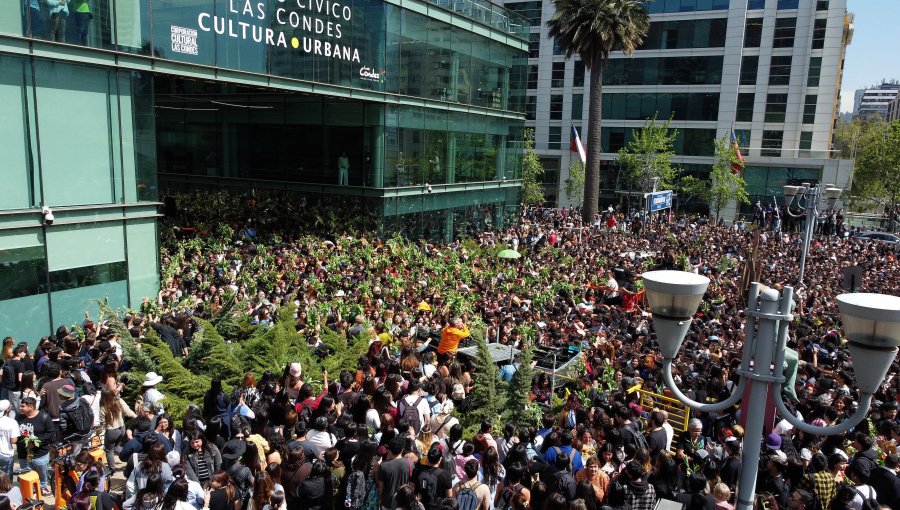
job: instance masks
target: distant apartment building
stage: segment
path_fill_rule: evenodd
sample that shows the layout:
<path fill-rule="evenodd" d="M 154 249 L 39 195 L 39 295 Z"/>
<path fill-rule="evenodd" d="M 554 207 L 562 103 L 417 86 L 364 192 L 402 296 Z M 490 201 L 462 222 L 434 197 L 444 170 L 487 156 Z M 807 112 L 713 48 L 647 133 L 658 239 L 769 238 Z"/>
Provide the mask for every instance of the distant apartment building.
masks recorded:
<path fill-rule="evenodd" d="M 879 85 L 869 88 L 856 90 L 854 98 L 854 104 L 853 117 L 866 120 L 876 117 L 880 117 L 885 119 L 889 118 L 892 103 L 900 96 L 900 83 L 895 81 L 889 82 L 884 81 Z M 896 110 L 893 114 L 897 115 Z"/>
<path fill-rule="evenodd" d="M 844 55 L 853 33 L 853 19 L 844 0 L 658 0 L 648 3 L 651 25 L 644 44 L 632 57 L 614 53 L 604 75 L 601 136 L 601 206 L 625 202 L 628 190 L 616 163 L 617 153 L 649 117 L 672 118 L 671 127 L 678 129 L 674 161 L 684 175 L 706 176 L 713 162 L 714 140 L 736 131 L 746 163 L 744 174 L 752 201 L 780 199 L 782 186 L 789 182 L 819 182 L 846 185 L 853 164 L 831 158 L 832 129 L 838 114 Z M 579 158 L 569 150 L 573 124 L 586 144 L 590 72 L 577 56 L 568 61 L 550 36 L 546 24 L 555 11 L 551 1 L 506 1 L 503 5 L 526 16 L 531 22 L 526 99 L 526 125 L 535 129 L 536 146 L 545 168 L 545 189 L 551 204 L 561 206 L 571 204 L 564 191 L 570 164 Z"/>

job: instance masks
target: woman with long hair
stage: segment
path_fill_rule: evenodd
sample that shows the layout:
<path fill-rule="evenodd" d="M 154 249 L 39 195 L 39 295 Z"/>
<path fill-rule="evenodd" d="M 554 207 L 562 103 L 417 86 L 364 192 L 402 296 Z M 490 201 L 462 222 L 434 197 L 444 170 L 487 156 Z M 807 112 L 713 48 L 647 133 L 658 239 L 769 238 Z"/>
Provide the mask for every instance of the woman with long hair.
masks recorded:
<path fill-rule="evenodd" d="M 307 479 L 301 482 L 297 490 L 299 510 L 330 510 L 333 506 L 334 486 L 331 471 L 325 463 L 315 458 L 312 463 L 312 467 L 309 475 Z"/>
<path fill-rule="evenodd" d="M 237 497 L 236 489 L 231 480 L 230 476 L 225 471 L 217 471 L 211 476 L 208 488 L 205 495 L 204 508 L 211 510 L 234 510 Z"/>
<path fill-rule="evenodd" d="M 41 401 L 40 395 L 35 388 L 35 383 L 36 375 L 34 371 L 27 371 L 22 374 L 22 378 L 20 382 L 20 391 L 10 393 L 10 396 L 14 397 L 11 402 L 13 409 L 17 409 L 22 400 L 27 397 L 31 397 L 35 399 L 36 403 L 36 408 L 40 409 Z"/>
<path fill-rule="evenodd" d="M 229 403 L 228 398 L 223 389 L 221 380 L 215 377 L 211 382 L 209 390 L 204 394 L 203 407 L 203 418 L 208 421 L 213 417 L 221 417 L 227 414 Z"/>
<path fill-rule="evenodd" d="M 94 471 L 98 473 L 100 477 L 100 481 L 99 490 L 106 490 L 107 488 L 106 478 L 102 463 L 94 459 L 87 450 L 83 450 L 74 457 L 75 470 L 79 473 L 79 481 L 77 486 L 77 490 L 81 489 L 86 474 L 91 471 Z"/>
<path fill-rule="evenodd" d="M 4 363 L 13 356 L 13 349 L 14 337 L 8 336 L 3 340 L 2 349 L 2 360 Z"/>
<path fill-rule="evenodd" d="M 172 482 L 163 499 L 159 510 L 196 510 L 187 500 L 189 492 L 189 488 L 187 480 L 183 478 L 179 478 Z"/>
<path fill-rule="evenodd" d="M 158 474 L 162 478 L 164 485 L 172 482 L 173 478 L 170 466 L 166 463 L 165 458 L 166 453 L 165 447 L 162 443 L 158 442 L 151 447 L 142 461 L 135 466 L 126 483 L 125 497 L 129 498 L 140 490 L 145 487 L 149 476 L 153 474 Z"/>
<path fill-rule="evenodd" d="M 104 449 L 110 474 L 114 474 L 117 468 L 116 461 L 115 447 L 121 444 L 126 436 L 125 429 L 125 417 L 135 418 L 136 414 L 120 396 L 116 391 L 104 387 L 101 391 L 100 404 L 100 426 L 104 433 Z"/>
<path fill-rule="evenodd" d="M 296 499 L 296 490 L 303 478 L 302 468 L 306 462 L 305 451 L 303 446 L 299 445 L 290 450 L 287 460 L 283 466 L 281 480 L 284 487 L 287 499 L 288 507 L 292 509 L 296 508 L 297 504 Z"/>
<path fill-rule="evenodd" d="M 621 470 L 623 465 L 618 458 L 616 449 L 612 442 L 607 441 L 602 444 L 599 450 L 598 454 L 601 464 L 601 469 L 606 475 L 612 479 L 616 477 Z"/>
<path fill-rule="evenodd" d="M 182 433 L 175 426 L 175 424 L 171 417 L 166 412 L 156 417 L 156 432 L 167 438 L 172 446 L 176 451 L 180 451 L 182 444 Z"/>
<path fill-rule="evenodd" d="M 654 488 L 658 497 L 667 499 L 674 500 L 677 493 L 680 492 L 679 475 L 677 464 L 672 456 L 662 451 L 655 459 L 653 468 L 648 481 Z"/>
<path fill-rule="evenodd" d="M 185 450 L 183 459 L 185 464 L 188 479 L 192 480 L 204 485 L 209 481 L 213 473 L 219 470 L 222 464 L 221 454 L 216 446 L 209 443 L 204 435 L 198 430 L 194 430 L 188 436 L 188 449 Z"/>
<path fill-rule="evenodd" d="M 89 471 L 81 481 L 82 487 L 70 500 L 68 507 L 77 510 L 90 510 L 98 508 L 113 509 L 116 504 L 108 492 L 100 490 L 101 478 L 99 474 L 95 471 Z M 2 510 L 2 501 L 0 501 L 0 510 Z M 92 500 L 96 500 L 96 504 L 93 504 Z"/>
<path fill-rule="evenodd" d="M 483 482 L 487 486 L 490 491 L 492 502 L 496 500 L 498 485 L 506 478 L 506 470 L 500 462 L 498 452 L 493 446 L 489 446 L 482 455 L 481 460 L 481 478 Z"/>
<path fill-rule="evenodd" d="M 101 389 L 107 389 L 120 394 L 125 385 L 119 381 L 119 377 L 117 371 L 119 367 L 119 362 L 113 354 L 104 365 L 102 371 L 98 380 L 100 385 Z"/>
<path fill-rule="evenodd" d="M 252 409 L 258 401 L 260 396 L 260 394 L 256 387 L 257 383 L 253 373 L 247 372 L 243 378 L 241 386 L 239 390 L 240 394 L 243 398 L 244 403 Z"/>
<path fill-rule="evenodd" d="M 160 505 L 165 494 L 162 478 L 157 474 L 153 474 L 148 477 L 146 485 L 132 497 L 125 501 L 122 505 L 122 510 L 156 510 Z"/>
<path fill-rule="evenodd" d="M 358 452 L 351 462 L 351 473 L 347 481 L 347 487 L 344 506 L 352 510 L 378 510 L 380 506 L 378 498 L 375 476 L 375 470 L 377 463 L 376 453 L 378 446 L 377 442 L 371 439 L 366 439 L 362 443 Z"/>
<path fill-rule="evenodd" d="M 21 491 L 18 485 L 14 485 L 9 475 L 5 471 L 0 471 L 0 496 L 6 496 L 14 506 L 21 506 L 23 502 L 23 499 Z"/>
<path fill-rule="evenodd" d="M 274 484 L 267 472 L 262 472 L 256 478 L 253 485 L 253 493 L 247 510 L 261 510 L 270 504 L 271 498 L 274 491 Z"/>
<path fill-rule="evenodd" d="M 256 479 L 262 469 L 260 464 L 258 447 L 250 441 L 245 441 L 245 450 L 242 456 L 229 468 L 228 473 L 231 477 L 233 481 L 243 505 L 249 504 L 248 497 L 251 493 Z"/>

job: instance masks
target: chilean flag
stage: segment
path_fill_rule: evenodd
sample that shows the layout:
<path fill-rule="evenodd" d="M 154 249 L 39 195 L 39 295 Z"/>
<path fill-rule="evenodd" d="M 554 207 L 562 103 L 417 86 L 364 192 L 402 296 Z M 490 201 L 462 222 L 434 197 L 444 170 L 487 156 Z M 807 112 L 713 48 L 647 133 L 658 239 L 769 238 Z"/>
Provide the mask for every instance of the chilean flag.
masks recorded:
<path fill-rule="evenodd" d="M 731 133 L 731 142 L 734 147 L 736 155 L 737 160 L 732 163 L 732 174 L 739 174 L 745 165 L 744 161 L 736 135 L 734 130 L 732 128 Z"/>
<path fill-rule="evenodd" d="M 583 145 L 576 127 L 572 123 L 572 131 L 570 147 L 570 152 L 578 152 L 583 165 L 586 165 L 586 152 Z"/>

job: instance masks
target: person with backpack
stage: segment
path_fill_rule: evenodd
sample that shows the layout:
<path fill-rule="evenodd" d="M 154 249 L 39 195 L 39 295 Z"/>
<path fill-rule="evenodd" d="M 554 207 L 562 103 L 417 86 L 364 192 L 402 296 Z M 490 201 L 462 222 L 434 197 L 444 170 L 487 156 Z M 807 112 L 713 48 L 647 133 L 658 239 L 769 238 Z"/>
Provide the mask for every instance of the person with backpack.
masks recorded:
<path fill-rule="evenodd" d="M 524 497 L 526 503 L 530 502 L 531 494 L 530 490 L 523 485 L 522 482 L 525 472 L 525 466 L 520 462 L 512 462 L 506 472 L 507 474 L 506 479 L 499 488 L 495 505 L 495 510 L 508 510 L 512 509 L 515 501 L 520 498 Z"/>
<path fill-rule="evenodd" d="M 489 487 L 482 483 L 477 481 L 477 477 L 480 465 L 477 459 L 473 459 L 466 462 L 464 469 L 467 480 L 461 482 L 454 487 L 452 493 L 457 502 L 457 506 L 458 510 L 490 510 L 491 506 Z"/>
<path fill-rule="evenodd" d="M 431 418 L 431 410 L 430 406 L 425 398 L 421 382 L 415 379 L 408 382 L 408 394 L 400 399 L 398 409 L 401 417 L 407 421 L 413 429 L 415 434 L 418 434 L 424 424 L 428 423 Z"/>
<path fill-rule="evenodd" d="M 395 497 L 399 488 L 408 483 L 413 472 L 414 463 L 418 460 L 413 454 L 404 455 L 406 448 L 406 436 L 399 435 L 392 438 L 387 445 L 387 459 L 379 465 L 376 476 L 378 492 L 382 509 L 389 510 L 396 507 Z"/>
<path fill-rule="evenodd" d="M 554 467 L 555 465 L 556 471 L 552 476 L 550 483 L 551 490 L 558 492 L 564 496 L 568 502 L 575 499 L 577 483 L 570 470 L 570 459 L 568 454 L 564 453 L 559 453 L 556 457 Z"/>
<path fill-rule="evenodd" d="M 441 468 L 443 453 L 439 444 L 434 442 L 428 450 L 425 458 L 415 465 L 411 479 L 420 502 L 426 510 L 440 510 L 442 499 L 450 497 L 453 485 L 450 473 Z"/>
<path fill-rule="evenodd" d="M 878 495 L 875 490 L 867 483 L 871 473 L 868 463 L 857 460 L 850 464 L 845 473 L 851 482 L 850 486 L 856 494 L 850 504 L 853 510 L 877 510 L 881 507 L 877 500 Z"/>
<path fill-rule="evenodd" d="M 631 410 L 624 405 L 617 405 L 613 410 L 616 427 L 617 427 L 623 440 L 626 451 L 635 451 L 640 448 L 644 448 L 649 450 L 646 439 L 641 432 L 636 424 L 631 421 Z"/>
<path fill-rule="evenodd" d="M 94 413 L 89 404 L 83 400 L 75 397 L 75 387 L 70 384 L 66 385 L 56 390 L 62 400 L 59 405 L 59 434 L 64 441 L 80 441 L 89 436 L 91 432 L 91 428 L 94 424 Z"/>

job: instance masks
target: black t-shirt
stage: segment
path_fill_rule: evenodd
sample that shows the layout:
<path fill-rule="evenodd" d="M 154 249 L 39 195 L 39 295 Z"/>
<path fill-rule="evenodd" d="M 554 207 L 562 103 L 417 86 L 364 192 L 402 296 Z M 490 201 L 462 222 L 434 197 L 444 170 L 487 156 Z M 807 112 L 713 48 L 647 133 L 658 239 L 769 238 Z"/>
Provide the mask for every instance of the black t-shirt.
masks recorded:
<path fill-rule="evenodd" d="M 339 459 L 343 464 L 349 466 L 354 456 L 359 452 L 362 443 L 358 440 L 352 440 L 342 439 L 337 442 L 336 447 L 340 452 Z"/>
<path fill-rule="evenodd" d="M 234 501 L 229 499 L 225 489 L 217 489 L 210 494 L 209 510 L 233 510 L 234 506 Z"/>
<path fill-rule="evenodd" d="M 421 463 L 417 463 L 413 469 L 412 480 L 415 485 L 415 489 L 425 510 L 436 510 L 440 509 L 442 500 L 446 494 L 452 487 L 452 477 L 447 471 L 438 467 L 425 465 Z"/>
<path fill-rule="evenodd" d="M 311 510 L 323 510 L 325 507 L 325 480 L 322 476 L 310 479 L 304 480 L 299 486 L 297 490 L 298 501 L 300 509 Z"/>
<path fill-rule="evenodd" d="M 661 428 L 660 429 L 651 431 L 647 437 L 647 441 L 651 456 L 653 457 L 661 451 L 666 450 L 667 436 L 665 429 Z"/>
<path fill-rule="evenodd" d="M 18 457 L 23 459 L 27 457 L 26 442 L 24 438 L 26 435 L 40 439 L 40 446 L 33 446 L 32 450 L 32 454 L 34 458 L 42 457 L 49 452 L 50 445 L 56 442 L 57 428 L 55 424 L 47 413 L 43 411 L 39 411 L 33 418 L 28 418 L 21 414 L 17 415 L 16 420 L 19 424 L 20 438 L 17 442 Z"/>
<path fill-rule="evenodd" d="M 405 457 L 399 457 L 392 460 L 384 462 L 379 466 L 377 475 L 379 481 L 383 482 L 383 491 L 381 497 L 380 504 L 386 507 L 393 508 L 397 506 L 394 503 L 394 497 L 398 489 L 409 481 L 413 468 L 412 461 Z"/>
<path fill-rule="evenodd" d="M 24 367 L 23 362 L 17 359 L 11 358 L 3 364 L 2 388 L 9 390 L 19 390 L 19 375 L 24 372 Z"/>

